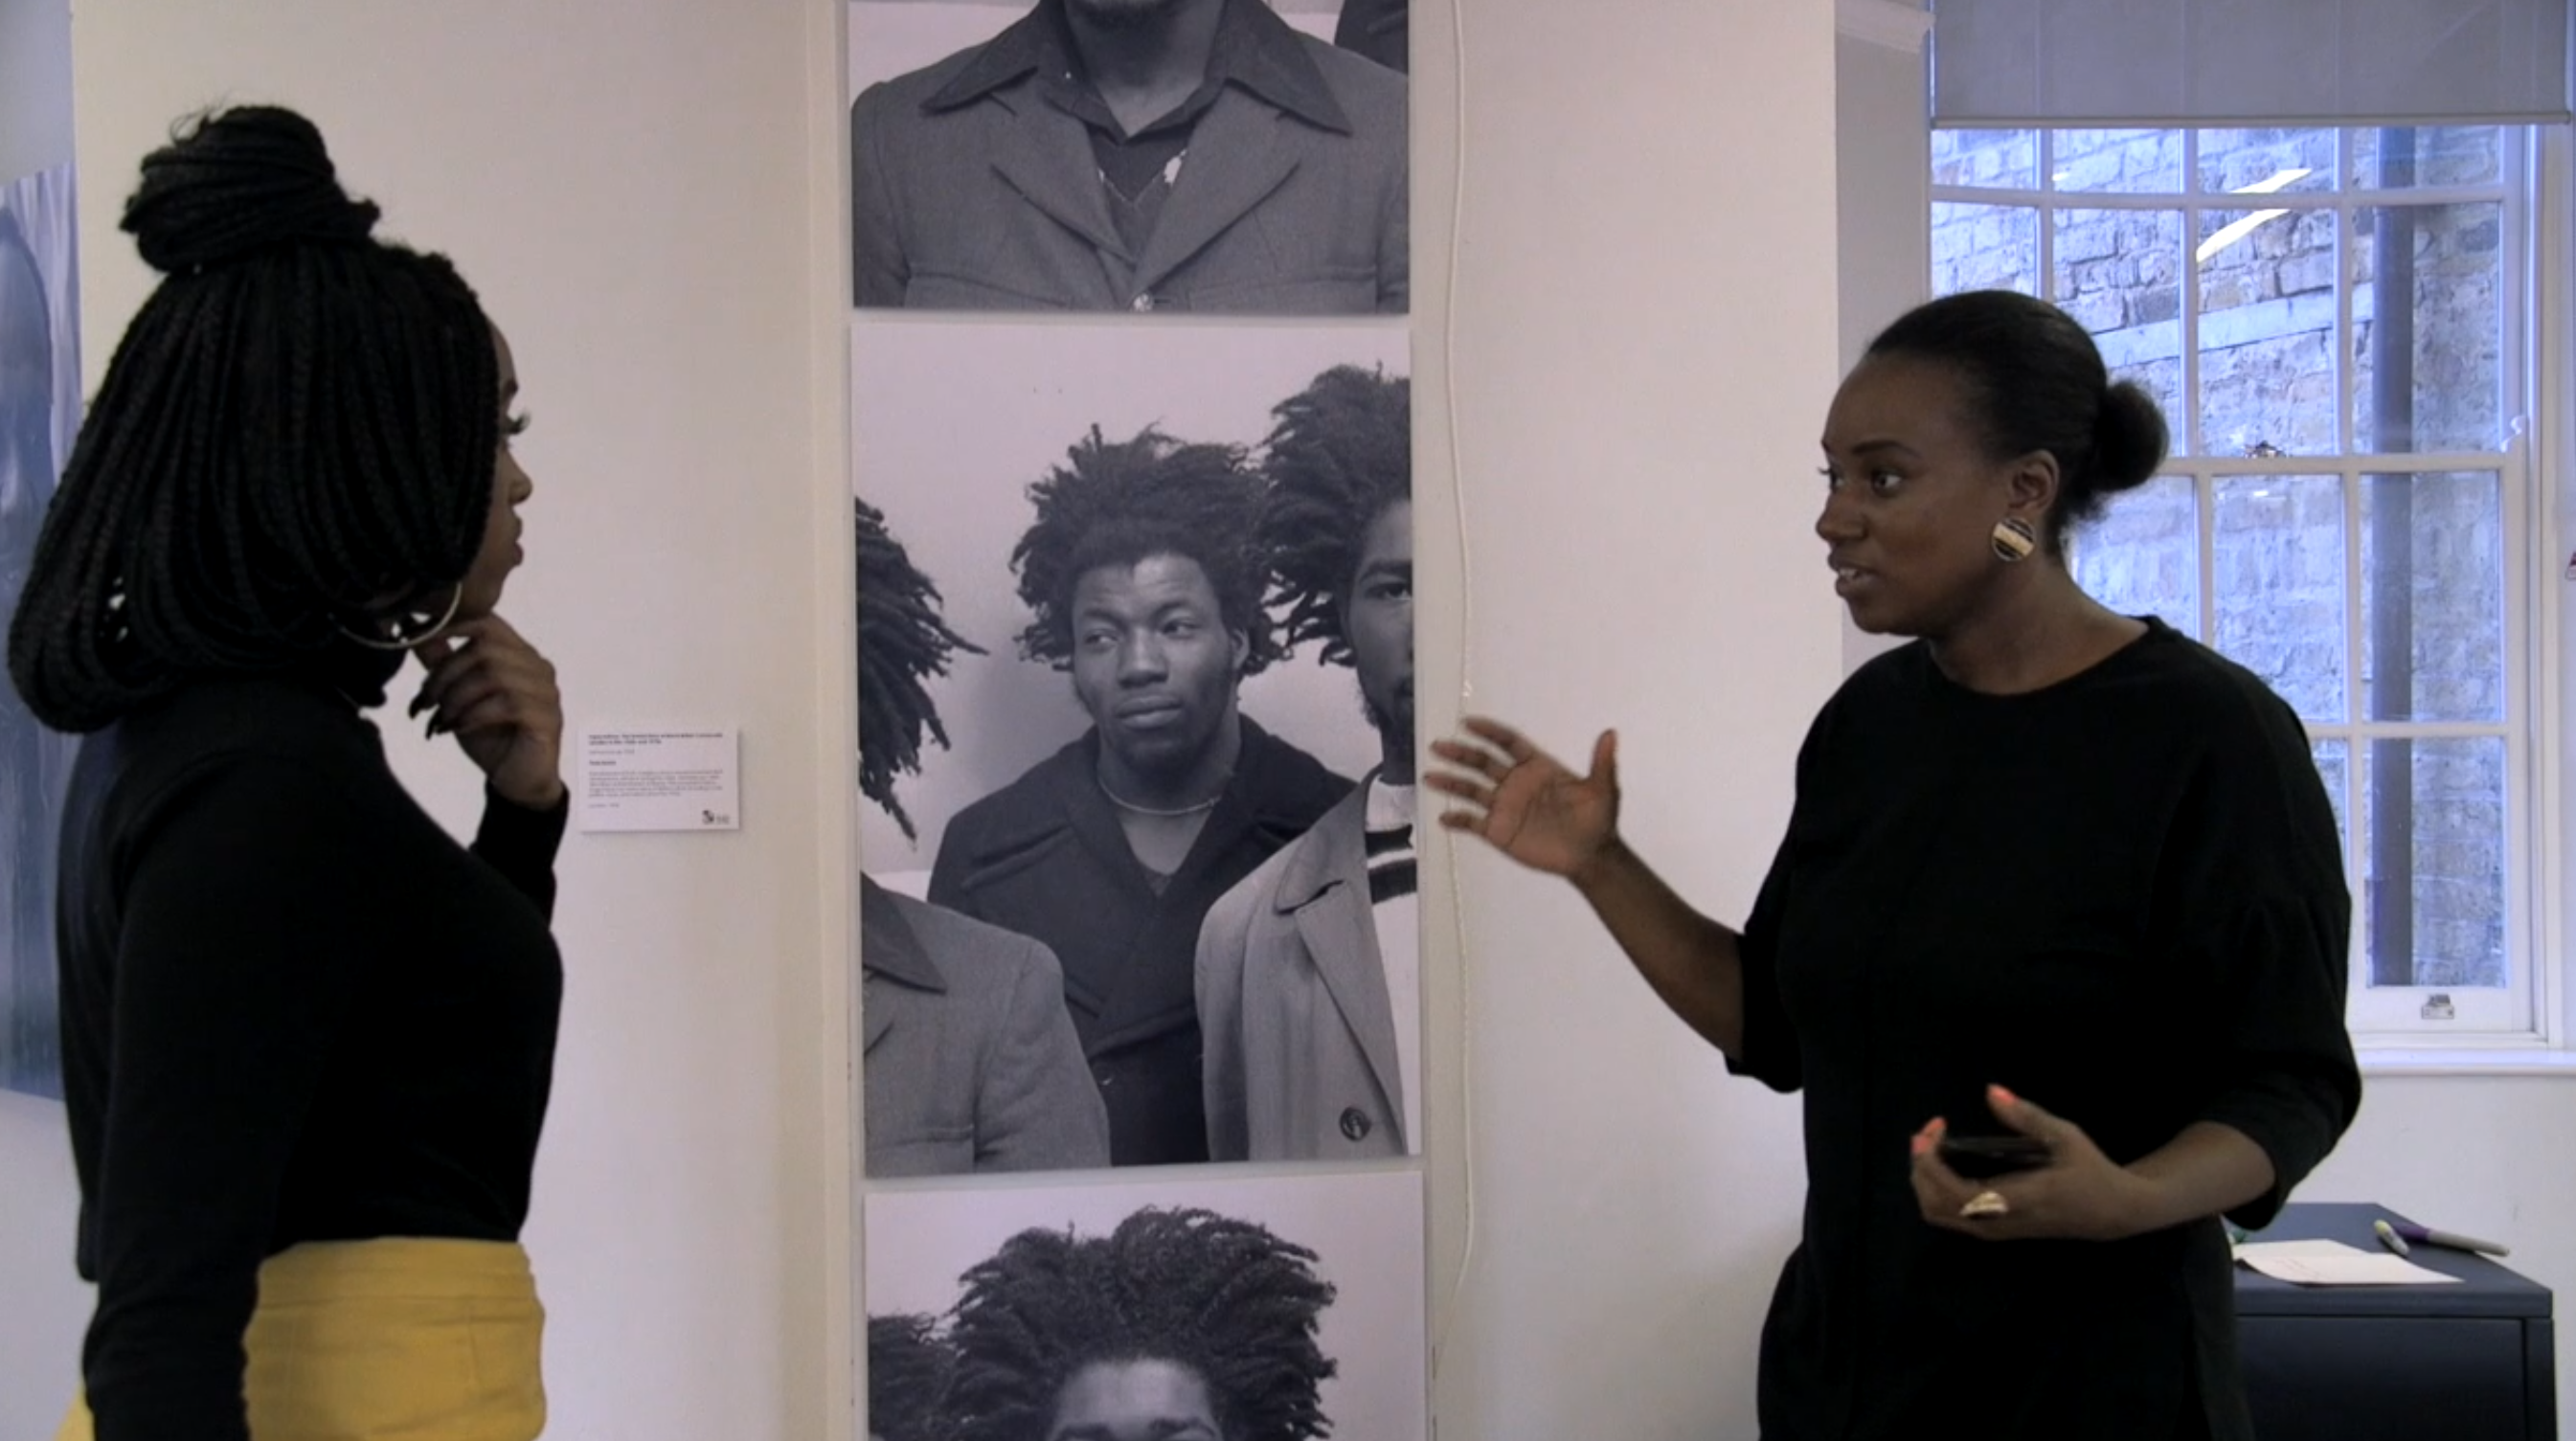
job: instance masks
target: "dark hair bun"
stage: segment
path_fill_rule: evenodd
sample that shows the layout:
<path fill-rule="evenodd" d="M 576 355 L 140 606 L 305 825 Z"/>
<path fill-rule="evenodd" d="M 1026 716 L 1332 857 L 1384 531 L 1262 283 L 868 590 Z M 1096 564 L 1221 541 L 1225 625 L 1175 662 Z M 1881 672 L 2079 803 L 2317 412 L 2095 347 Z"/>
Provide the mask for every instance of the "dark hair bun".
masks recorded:
<path fill-rule="evenodd" d="M 2095 491 L 2105 494 L 2126 491 L 2144 483 L 2155 474 L 2167 456 L 2169 441 L 2168 427 L 2155 400 L 2136 382 L 2123 380 L 2110 385 L 2105 391 L 2096 421 L 2094 440 Z"/>
<path fill-rule="evenodd" d="M 339 185 L 320 131 L 302 115 L 284 108 L 256 106 L 205 113 L 183 127 L 169 144 L 144 158 L 141 184 L 125 206 L 121 227 L 136 236 L 139 253 L 154 268 L 172 274 L 203 270 L 262 253 L 303 245 L 355 244 L 367 241 L 380 212 L 372 203 L 351 199 Z"/>

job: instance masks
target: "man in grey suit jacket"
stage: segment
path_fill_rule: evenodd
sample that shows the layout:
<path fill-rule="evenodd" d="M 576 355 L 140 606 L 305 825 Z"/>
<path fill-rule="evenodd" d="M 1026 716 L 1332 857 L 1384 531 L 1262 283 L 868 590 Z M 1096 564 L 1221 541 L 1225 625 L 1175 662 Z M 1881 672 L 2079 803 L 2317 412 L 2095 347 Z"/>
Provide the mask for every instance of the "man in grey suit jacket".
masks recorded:
<path fill-rule="evenodd" d="M 866 1164 L 869 1177 L 1098 1168 L 1108 1165 L 1108 1123 L 1063 1004 L 1061 970 L 1047 949 L 1029 938 L 893 892 L 861 877 Z"/>
<path fill-rule="evenodd" d="M 1061 970 L 1053 954 L 1035 940 L 887 890 L 864 875 L 860 877 L 865 1158 L 870 1177 L 1103 1167 L 1109 1156 L 1107 1119 L 1063 1002 Z M 976 650 L 944 625 L 936 587 L 915 566 L 873 506 L 854 503 L 859 589 L 858 660 L 862 701 L 860 788 L 911 836 L 913 827 L 893 793 L 896 773 L 917 770 L 920 742 L 946 739 L 922 681 L 945 671 L 955 649 Z"/>
<path fill-rule="evenodd" d="M 1264 463 L 1273 485 L 1261 525 L 1277 598 L 1288 603 L 1288 640 L 1321 639 L 1325 661 L 1352 664 L 1383 758 L 1368 781 L 1219 900 L 1202 926 L 1195 966 L 1196 993 L 1205 1043 L 1203 1079 L 1211 1159 L 1317 1159 L 1410 1154 L 1420 1147 L 1421 994 L 1415 876 L 1409 387 L 1407 381 L 1340 366 L 1278 408 Z"/>
<path fill-rule="evenodd" d="M 852 104 L 854 287 L 858 306 L 1030 310 L 1207 310 L 1271 314 L 1403 313 L 1409 304 L 1409 190 L 1405 77 L 1296 31 L 1259 0 L 1041 0 L 1030 13 L 988 42 L 866 90 Z"/>

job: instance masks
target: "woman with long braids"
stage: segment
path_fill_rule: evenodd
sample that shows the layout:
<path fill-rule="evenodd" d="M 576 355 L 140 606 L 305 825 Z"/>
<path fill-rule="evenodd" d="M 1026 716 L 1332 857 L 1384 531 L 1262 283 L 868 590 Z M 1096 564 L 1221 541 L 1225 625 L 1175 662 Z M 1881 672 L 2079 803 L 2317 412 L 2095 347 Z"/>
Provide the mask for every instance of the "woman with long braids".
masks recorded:
<path fill-rule="evenodd" d="M 548 922 L 567 797 L 558 766 L 562 712 L 550 665 L 497 613 L 532 483 L 510 452 L 516 383 L 509 347 L 447 259 L 372 239 L 377 207 L 345 195 L 315 127 L 279 108 L 236 108 L 201 118 L 147 159 L 122 223 L 163 278 L 120 341 L 52 505 L 10 637 L 10 673 L 32 711 L 54 728 L 86 733 L 66 808 L 58 895 L 65 1088 L 81 1203 L 76 1259 L 99 1293 L 65 1441 L 258 1441 L 433 1434 L 458 1441 L 522 1441 L 543 1429 L 539 1308 L 519 1235 L 548 1091 L 562 977 Z M 368 717 L 408 653 L 425 671 L 408 711 L 455 740 L 486 777 L 486 810 L 471 850 L 453 842 L 398 785 Z"/>

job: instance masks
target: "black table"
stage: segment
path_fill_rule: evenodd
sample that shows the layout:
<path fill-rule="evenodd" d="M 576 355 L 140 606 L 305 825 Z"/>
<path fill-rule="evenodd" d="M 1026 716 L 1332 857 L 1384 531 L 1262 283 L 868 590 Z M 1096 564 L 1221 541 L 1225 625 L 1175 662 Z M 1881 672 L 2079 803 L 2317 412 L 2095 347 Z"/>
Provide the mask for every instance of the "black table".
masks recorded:
<path fill-rule="evenodd" d="M 2460 1279 L 2456 1285 L 2302 1287 L 2237 1267 L 2235 1288 L 2242 1362 L 2257 1435 L 2266 1441 L 2556 1441 L 2552 1297 L 2550 1291 L 2483 1255 L 2418 1244 L 2409 1259 Z M 2410 1220 L 2375 1204 L 2299 1203 L 2290 1205 L 2256 1240 L 2332 1239 L 2375 1251 L 2374 1219 Z"/>

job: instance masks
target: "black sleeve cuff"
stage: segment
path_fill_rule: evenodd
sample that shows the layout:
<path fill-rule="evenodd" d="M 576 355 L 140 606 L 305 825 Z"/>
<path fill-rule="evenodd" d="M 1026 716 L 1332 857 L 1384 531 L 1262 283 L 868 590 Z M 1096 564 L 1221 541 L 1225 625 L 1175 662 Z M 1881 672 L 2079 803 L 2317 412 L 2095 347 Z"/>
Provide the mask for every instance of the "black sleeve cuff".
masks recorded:
<path fill-rule="evenodd" d="M 550 915 L 556 890 L 553 864 L 569 822 L 570 789 L 552 806 L 543 810 L 529 809 L 503 797 L 486 785 L 485 810 L 471 851 Z"/>

